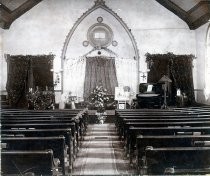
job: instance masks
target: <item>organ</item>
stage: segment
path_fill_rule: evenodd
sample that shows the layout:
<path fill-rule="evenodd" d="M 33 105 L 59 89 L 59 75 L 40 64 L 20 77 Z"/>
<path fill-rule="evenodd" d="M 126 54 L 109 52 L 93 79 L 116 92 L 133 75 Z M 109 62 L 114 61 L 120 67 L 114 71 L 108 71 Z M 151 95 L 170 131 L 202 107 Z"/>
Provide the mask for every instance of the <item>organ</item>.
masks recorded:
<path fill-rule="evenodd" d="M 163 85 L 163 83 L 141 83 L 139 86 L 139 94 L 136 95 L 137 101 L 140 108 L 160 108 L 162 106 L 163 102 L 163 98 L 164 92 L 162 87 Z"/>

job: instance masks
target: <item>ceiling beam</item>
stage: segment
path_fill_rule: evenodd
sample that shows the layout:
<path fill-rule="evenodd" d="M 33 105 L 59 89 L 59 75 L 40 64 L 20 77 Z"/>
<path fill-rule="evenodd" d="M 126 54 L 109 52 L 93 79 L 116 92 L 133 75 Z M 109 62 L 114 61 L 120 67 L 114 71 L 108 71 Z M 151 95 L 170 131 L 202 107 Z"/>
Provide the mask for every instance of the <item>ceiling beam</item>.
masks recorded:
<path fill-rule="evenodd" d="M 12 11 L 7 8 L 7 7 L 2 4 L 0 6 L 0 27 L 4 29 L 9 29 L 9 28 L 14 21 L 22 15 L 32 8 L 40 2 L 43 0 L 29 0 L 27 1 L 20 6 L 14 10 Z"/>
<path fill-rule="evenodd" d="M 7 25 L 11 20 L 11 12 L 7 7 L 2 4 L 0 6 L 0 27 L 4 29 L 8 27 Z"/>
<path fill-rule="evenodd" d="M 188 11 L 183 10 L 182 8 L 171 1 L 169 0 L 155 0 L 159 3 L 172 12 L 184 21 L 185 21 L 191 30 L 193 30 L 199 28 L 199 27 L 207 22 L 208 22 L 210 15 L 209 17 L 210 11 L 210 1 L 207 0 L 201 1 L 193 7 Z"/>
<path fill-rule="evenodd" d="M 196 20 L 191 24 L 190 25 L 190 29 L 194 30 L 195 29 L 196 29 L 201 26 L 208 22 L 210 18 L 210 13 L 206 13 L 206 14 L 202 16 Z"/>
<path fill-rule="evenodd" d="M 189 19 L 188 13 L 184 10 L 182 9 L 174 3 L 169 0 L 156 0 L 156 1 L 172 12 L 184 21 L 189 25 L 191 22 Z"/>

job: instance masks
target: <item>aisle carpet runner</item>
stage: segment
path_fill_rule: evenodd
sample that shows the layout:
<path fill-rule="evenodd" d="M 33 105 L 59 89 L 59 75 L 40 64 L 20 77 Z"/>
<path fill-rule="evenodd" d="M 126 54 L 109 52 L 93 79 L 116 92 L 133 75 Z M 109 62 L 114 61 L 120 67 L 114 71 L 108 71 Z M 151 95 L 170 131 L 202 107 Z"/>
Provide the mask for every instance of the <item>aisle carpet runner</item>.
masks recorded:
<path fill-rule="evenodd" d="M 115 129 L 114 124 L 95 124 L 90 126 L 89 124 L 87 134 L 84 141 L 83 141 L 77 157 L 74 163 L 73 175 L 110 175 L 135 174 L 134 170 L 129 167 L 129 161 L 124 159 L 123 147 L 116 133 Z"/>

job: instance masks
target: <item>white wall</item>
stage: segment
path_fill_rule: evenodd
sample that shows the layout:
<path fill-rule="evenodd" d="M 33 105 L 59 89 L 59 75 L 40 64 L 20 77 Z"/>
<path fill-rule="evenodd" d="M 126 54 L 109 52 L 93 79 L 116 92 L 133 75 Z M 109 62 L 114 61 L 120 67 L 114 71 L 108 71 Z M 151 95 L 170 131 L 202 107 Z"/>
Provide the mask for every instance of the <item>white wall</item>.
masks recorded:
<path fill-rule="evenodd" d="M 196 63 L 196 74 L 197 72 L 195 79 L 196 80 L 195 89 L 198 89 L 197 93 L 196 91 L 197 99 L 197 100 L 199 103 L 210 104 L 210 100 L 208 101 L 207 102 L 204 95 L 205 81 L 205 74 L 206 56 L 206 44 L 207 30 L 210 23 L 207 23 L 199 28 L 195 31 L 196 33 L 196 50 L 197 54 Z"/>
<path fill-rule="evenodd" d="M 5 89 L 6 85 L 7 71 L 7 65 L 4 57 L 3 46 L 4 48 L 3 43 L 3 34 L 2 36 L 3 32 L 3 29 L 0 29 L 0 91 L 4 91 L 6 88 Z"/>
<path fill-rule="evenodd" d="M 11 26 L 9 30 L 3 30 L 3 34 L 4 40 L 3 39 L 4 48 L 3 53 L 14 55 L 19 54 L 28 54 L 32 55 L 41 54 L 47 54 L 51 53 L 56 55 L 55 63 L 55 67 L 59 69 L 60 65 L 60 58 L 63 45 L 66 37 L 69 31 L 77 19 L 87 10 L 94 5 L 94 0 L 43 0 L 43 1 L 16 20 Z M 131 30 L 137 42 L 140 55 L 140 71 L 146 71 L 145 54 L 148 52 L 152 54 L 158 53 L 163 54 L 163 53 L 172 52 L 175 54 L 195 54 L 196 49 L 195 32 L 190 30 L 189 29 L 185 22 L 169 11 L 154 0 L 106 0 L 106 5 L 118 14 L 125 22 Z M 82 45 L 84 34 L 88 27 L 92 25 L 92 23 L 84 29 L 81 28 L 80 33 L 77 37 Z M 116 27 L 114 21 L 107 20 L 107 24 L 112 26 L 115 32 Z M 121 47 L 124 49 L 120 49 L 116 52 L 126 55 L 126 48 Z M 123 41 L 119 34 L 115 33 L 119 44 Z M 81 46 L 80 53 L 82 54 L 86 52 L 86 48 Z M 95 21 L 98 16 L 94 17 L 94 14 L 92 14 Z M 69 58 L 71 55 L 70 51 Z"/>

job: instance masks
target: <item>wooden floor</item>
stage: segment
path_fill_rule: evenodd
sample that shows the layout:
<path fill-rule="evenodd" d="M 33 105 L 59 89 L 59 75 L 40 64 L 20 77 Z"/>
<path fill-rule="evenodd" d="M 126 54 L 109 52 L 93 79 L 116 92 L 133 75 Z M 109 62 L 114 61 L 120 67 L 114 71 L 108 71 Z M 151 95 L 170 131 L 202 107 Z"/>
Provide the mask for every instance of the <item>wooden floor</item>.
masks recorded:
<path fill-rule="evenodd" d="M 73 175 L 110 175 L 135 174 L 135 171 L 129 167 L 128 160 L 124 159 L 124 155 L 122 143 L 120 142 L 118 137 L 116 133 L 114 124 L 94 124 L 88 126 L 88 130 L 85 139 L 82 143 L 78 156 L 75 161 L 74 166 Z"/>

